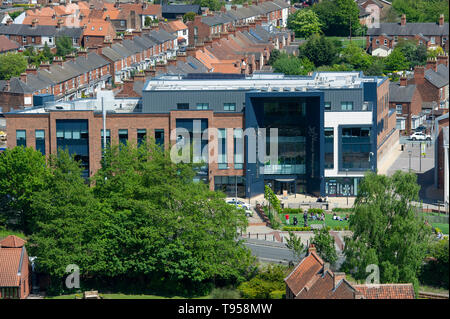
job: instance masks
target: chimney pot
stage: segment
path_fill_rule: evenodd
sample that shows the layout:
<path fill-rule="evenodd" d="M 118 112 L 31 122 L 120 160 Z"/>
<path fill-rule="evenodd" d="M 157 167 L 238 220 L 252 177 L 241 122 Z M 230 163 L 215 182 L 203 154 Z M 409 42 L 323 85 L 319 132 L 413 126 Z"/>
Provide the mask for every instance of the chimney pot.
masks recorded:
<path fill-rule="evenodd" d="M 406 25 L 406 15 L 404 14 L 402 14 L 401 19 L 401 25 L 404 26 Z"/>
<path fill-rule="evenodd" d="M 403 76 L 400 78 L 400 86 L 402 87 L 406 87 L 407 85 L 407 78 Z"/>
<path fill-rule="evenodd" d="M 444 14 L 440 14 L 439 21 L 439 25 L 442 26 L 443 26 L 445 21 L 444 16 Z"/>

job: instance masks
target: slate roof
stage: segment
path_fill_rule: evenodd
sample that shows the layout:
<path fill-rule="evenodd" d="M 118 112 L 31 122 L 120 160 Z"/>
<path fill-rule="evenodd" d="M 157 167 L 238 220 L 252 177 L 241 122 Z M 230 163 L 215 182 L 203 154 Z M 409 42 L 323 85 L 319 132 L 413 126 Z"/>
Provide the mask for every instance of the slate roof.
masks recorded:
<path fill-rule="evenodd" d="M 392 81 L 389 85 L 389 101 L 392 102 L 411 102 L 415 91 L 416 89 L 416 85 L 411 84 L 406 86 L 400 86 L 399 82 L 395 83 L 392 83 Z"/>
<path fill-rule="evenodd" d="M 33 27 L 29 25 L 17 24 L 12 24 L 10 25 L 0 25 L 0 34 L 8 35 L 31 36 L 53 36 L 57 37 L 66 35 L 72 37 L 80 38 L 82 33 L 82 28 L 74 28 L 64 27 L 64 26 L 59 29 L 55 26 L 39 25 Z"/>
<path fill-rule="evenodd" d="M 449 71 L 448 67 L 440 63 L 437 67 L 437 72 L 431 69 L 427 69 L 425 72 L 425 78 L 432 84 L 437 88 L 441 88 L 449 84 Z"/>
<path fill-rule="evenodd" d="M 119 61 L 123 58 L 121 55 L 112 48 L 108 47 L 104 47 L 102 50 L 102 55 L 106 56 L 108 58 L 112 61 L 114 62 Z"/>
<path fill-rule="evenodd" d="M 354 285 L 353 287 L 364 295 L 366 299 L 415 299 L 415 295 L 414 288 L 412 284 L 381 284 L 379 285 Z"/>
<path fill-rule="evenodd" d="M 188 12 L 192 12 L 197 13 L 201 12 L 201 8 L 200 5 L 169 5 L 166 4 L 162 5 L 162 11 L 163 15 L 165 13 L 178 14 L 182 15 Z"/>
<path fill-rule="evenodd" d="M 24 83 L 18 78 L 14 77 L 10 79 L 9 86 L 9 92 L 14 93 L 25 94 L 29 94 L 35 92 L 36 90 Z M 2 80 L 1 82 L 0 80 L 0 86 L 1 90 L 4 90 L 6 85 L 6 81 Z"/>
<path fill-rule="evenodd" d="M 159 31 L 152 31 L 148 34 L 145 35 L 159 44 L 172 40 L 176 39 L 177 37 L 162 29 L 157 30 Z"/>
<path fill-rule="evenodd" d="M 405 36 L 414 36 L 418 34 L 429 36 L 434 36 L 449 35 L 449 23 L 446 23 L 442 26 L 436 23 L 407 23 L 403 26 L 399 23 L 381 23 L 379 28 L 369 28 L 367 32 L 368 36 L 376 36 L 380 35 L 384 33 L 388 35 Z"/>

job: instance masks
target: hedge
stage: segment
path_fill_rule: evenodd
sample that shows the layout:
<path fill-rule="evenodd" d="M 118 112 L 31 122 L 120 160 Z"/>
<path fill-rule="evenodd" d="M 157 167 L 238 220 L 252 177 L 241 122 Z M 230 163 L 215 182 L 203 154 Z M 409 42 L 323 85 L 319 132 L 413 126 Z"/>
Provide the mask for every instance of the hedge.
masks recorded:
<path fill-rule="evenodd" d="M 308 214 L 312 214 L 310 213 L 316 214 L 320 214 L 324 213 L 324 210 L 319 208 L 309 208 L 308 210 Z"/>
<path fill-rule="evenodd" d="M 282 231 L 311 231 L 311 227 L 310 226 L 304 227 L 287 226 L 283 226 L 285 227 L 282 227 Z"/>
<path fill-rule="evenodd" d="M 301 208 L 284 208 L 283 210 L 283 214 L 301 214 L 303 213 L 303 209 Z"/>

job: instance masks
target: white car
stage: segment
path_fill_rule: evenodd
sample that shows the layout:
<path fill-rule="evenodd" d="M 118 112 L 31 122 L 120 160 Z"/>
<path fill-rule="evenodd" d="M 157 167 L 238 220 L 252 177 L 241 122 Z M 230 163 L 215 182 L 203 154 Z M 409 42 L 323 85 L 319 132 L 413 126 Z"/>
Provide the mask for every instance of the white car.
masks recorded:
<path fill-rule="evenodd" d="M 410 139 L 414 141 L 417 140 L 425 140 L 429 141 L 431 140 L 431 136 L 423 133 L 421 132 L 414 132 L 410 137 Z"/>
<path fill-rule="evenodd" d="M 246 210 L 250 210 L 251 208 L 250 204 L 246 203 L 245 203 L 242 201 L 234 199 L 232 199 L 226 202 L 229 204 L 234 205 L 240 208 L 244 208 Z"/>

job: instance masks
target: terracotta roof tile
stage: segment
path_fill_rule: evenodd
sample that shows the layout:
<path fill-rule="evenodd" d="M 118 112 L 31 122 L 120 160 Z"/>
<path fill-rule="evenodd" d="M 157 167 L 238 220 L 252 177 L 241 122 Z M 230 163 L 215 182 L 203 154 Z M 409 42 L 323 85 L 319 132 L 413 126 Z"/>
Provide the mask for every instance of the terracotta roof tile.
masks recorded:
<path fill-rule="evenodd" d="M 19 286 L 20 280 L 20 276 L 18 276 L 19 271 L 20 259 L 22 252 L 22 248 L 0 248 L 0 287 L 14 287 Z"/>
<path fill-rule="evenodd" d="M 354 288 L 361 292 L 365 297 L 367 299 L 414 299 L 415 295 L 414 288 L 412 284 L 381 284 L 377 285 L 374 284 L 370 285 L 354 285 Z"/>
<path fill-rule="evenodd" d="M 9 38 L 4 35 L 0 35 L 0 53 L 3 52 L 14 50 L 18 49 L 20 47 L 17 42 L 14 41 L 9 39 Z"/>
<path fill-rule="evenodd" d="M 178 20 L 176 20 L 168 22 L 168 24 L 171 28 L 172 30 L 176 31 L 183 30 L 188 28 L 182 21 Z"/>
<path fill-rule="evenodd" d="M 19 248 L 24 246 L 26 242 L 26 241 L 14 235 L 10 235 L 0 241 L 0 247 L 7 248 Z"/>

